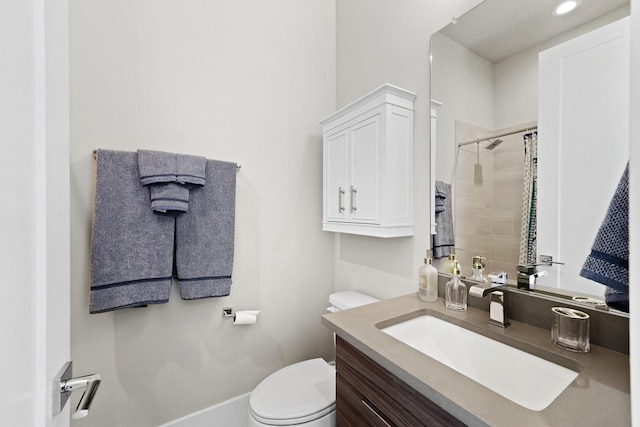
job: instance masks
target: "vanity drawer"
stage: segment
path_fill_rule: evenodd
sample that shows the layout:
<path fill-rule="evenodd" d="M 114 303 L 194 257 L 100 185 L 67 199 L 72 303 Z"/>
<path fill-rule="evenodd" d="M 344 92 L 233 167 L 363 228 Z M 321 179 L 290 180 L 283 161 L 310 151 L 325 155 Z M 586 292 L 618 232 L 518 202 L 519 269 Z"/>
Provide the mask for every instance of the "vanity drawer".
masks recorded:
<path fill-rule="evenodd" d="M 338 427 L 343 426 L 348 426 L 363 425 L 365 421 L 367 426 L 378 427 L 388 427 L 394 425 L 392 421 L 385 417 L 379 409 L 363 395 L 350 385 L 343 377 L 338 374 L 336 378 L 337 389 L 336 402 L 337 407 L 336 416 L 336 424 Z"/>
<path fill-rule="evenodd" d="M 464 424 L 391 373 L 342 339 L 337 337 L 336 353 L 337 383 L 337 415 L 337 427 L 361 425 L 365 422 L 372 426 L 463 426 Z"/>

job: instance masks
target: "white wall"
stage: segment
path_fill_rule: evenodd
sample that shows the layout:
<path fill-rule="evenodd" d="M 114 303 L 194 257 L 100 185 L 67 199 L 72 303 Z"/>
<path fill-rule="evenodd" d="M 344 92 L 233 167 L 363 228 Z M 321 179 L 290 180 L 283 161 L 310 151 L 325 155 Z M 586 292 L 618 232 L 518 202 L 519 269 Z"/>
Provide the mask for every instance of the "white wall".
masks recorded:
<path fill-rule="evenodd" d="M 0 212 L 0 266 L 4 274 L 6 294 L 0 300 L 0 336 L 4 342 L 1 360 L 3 380 L 12 387 L 4 387 L 0 393 L 0 411 L 3 415 L 3 422 L 12 425 L 34 425 L 36 416 L 35 399 L 36 394 L 34 365 L 36 356 L 35 326 L 36 322 L 33 304 L 36 295 L 35 270 L 32 264 L 35 258 L 35 169 L 34 165 L 35 147 L 34 26 L 31 1 L 17 2 L 3 2 L 0 11 L 0 50 L 3 54 L 3 65 L 0 69 L 0 112 L 1 121 L 0 132 L 0 163 L 6 176 L 12 178 L 0 180 L 0 190 L 5 201 Z"/>
<path fill-rule="evenodd" d="M 103 381 L 88 418 L 71 425 L 100 426 L 155 426 L 250 391 L 263 378 L 284 365 L 312 357 L 333 358 L 332 337 L 319 321 L 333 289 L 333 234 L 321 232 L 322 170 L 321 119 L 335 110 L 335 3 L 322 0 L 233 1 L 229 0 L 178 2 L 167 0 L 71 0 L 70 5 L 71 54 L 72 324 L 72 354 L 77 372 L 102 372 Z M 94 160 L 91 153 L 96 147 L 132 151 L 143 148 L 194 154 L 242 164 L 237 185 L 235 261 L 231 297 L 194 301 L 182 301 L 174 284 L 168 304 L 93 315 L 88 315 L 90 230 L 92 214 Z M 222 316 L 222 306 L 262 310 L 257 325 L 237 328 Z"/>
<path fill-rule="evenodd" d="M 494 116 L 494 73 L 493 64 L 440 33 L 433 35 L 431 43 L 432 60 L 431 77 L 432 81 L 438 83 L 431 86 L 431 97 L 444 105 L 438 109 L 437 132 L 437 154 L 436 179 L 451 183 L 455 161 L 456 143 L 477 137 L 477 135 L 470 136 L 456 135 L 456 120 L 486 129 L 493 130 Z"/>
<path fill-rule="evenodd" d="M 636 189 L 640 188 L 640 147 L 640 122 L 636 120 L 630 120 L 630 188 L 635 190 L 630 191 L 630 283 L 635 282 L 634 289 L 630 293 L 630 346 L 631 352 L 630 356 L 632 407 L 632 425 L 640 425 L 640 352 L 640 301 L 640 294 L 637 290 L 640 274 L 640 192 Z M 638 117 L 640 113 L 640 79 L 636 76 L 640 75 L 640 19 L 638 15 L 640 11 L 640 0 L 631 0 L 631 9 L 633 14 L 631 18 L 631 98 L 630 117 Z"/>

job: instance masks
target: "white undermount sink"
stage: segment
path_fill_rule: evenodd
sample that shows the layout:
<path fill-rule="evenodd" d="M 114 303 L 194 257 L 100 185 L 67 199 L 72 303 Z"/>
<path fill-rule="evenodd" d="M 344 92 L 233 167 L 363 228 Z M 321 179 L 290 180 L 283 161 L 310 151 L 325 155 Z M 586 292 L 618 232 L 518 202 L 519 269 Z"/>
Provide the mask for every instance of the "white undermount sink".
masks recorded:
<path fill-rule="evenodd" d="M 430 315 L 424 315 L 381 329 L 382 331 L 477 382 L 519 405 L 534 411 L 541 411 L 551 404 L 579 374 L 575 371 L 491 339 Z"/>

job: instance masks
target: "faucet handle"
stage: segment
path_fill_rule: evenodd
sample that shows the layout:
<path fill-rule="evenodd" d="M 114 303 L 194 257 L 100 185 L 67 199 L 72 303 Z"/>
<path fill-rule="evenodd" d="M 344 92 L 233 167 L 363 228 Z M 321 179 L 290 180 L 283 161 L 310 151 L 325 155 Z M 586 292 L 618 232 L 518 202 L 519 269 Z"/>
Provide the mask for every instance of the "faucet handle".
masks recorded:
<path fill-rule="evenodd" d="M 540 265 L 551 266 L 554 264 L 560 265 L 564 265 L 566 263 L 562 262 L 553 261 L 553 257 L 550 255 L 540 255 L 540 264 L 537 265 Z"/>
<path fill-rule="evenodd" d="M 536 279 L 547 274 L 547 271 L 543 270 L 541 271 L 537 271 L 537 266 L 540 264 L 535 264 L 531 265 L 518 265 L 517 268 L 518 272 L 517 283 L 517 287 L 520 289 L 525 289 L 530 290 L 534 288 Z"/>
<path fill-rule="evenodd" d="M 538 264 L 532 264 L 530 265 L 518 265 L 517 268 L 518 273 L 521 274 L 531 275 L 535 273 L 536 273 Z"/>
<path fill-rule="evenodd" d="M 506 285 L 507 283 L 507 272 L 503 271 L 499 273 L 494 273 L 488 274 L 489 279 L 490 279 L 492 284 Z"/>

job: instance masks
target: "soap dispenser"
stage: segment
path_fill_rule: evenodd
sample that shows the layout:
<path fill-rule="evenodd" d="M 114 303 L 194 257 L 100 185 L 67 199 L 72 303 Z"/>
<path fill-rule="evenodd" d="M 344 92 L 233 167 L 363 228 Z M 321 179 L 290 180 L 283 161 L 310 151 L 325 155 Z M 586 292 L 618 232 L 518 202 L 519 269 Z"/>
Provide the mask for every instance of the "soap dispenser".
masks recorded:
<path fill-rule="evenodd" d="M 424 261 L 424 265 L 419 270 L 419 291 L 418 295 L 421 300 L 428 302 L 435 302 L 438 298 L 438 273 L 436 268 L 432 264 L 432 259 L 430 256 L 430 252 L 428 249 Z"/>
<path fill-rule="evenodd" d="M 448 309 L 459 311 L 463 311 L 467 310 L 467 290 L 466 286 L 462 281 L 460 277 L 460 268 L 458 262 L 454 260 L 450 271 L 453 278 L 446 284 L 446 289 L 445 304 Z"/>
<path fill-rule="evenodd" d="M 488 283 L 488 279 L 483 276 L 484 265 L 483 260 L 487 258 L 479 256 L 474 256 L 472 259 L 472 277 L 469 279 L 482 283 Z"/>
<path fill-rule="evenodd" d="M 447 260 L 444 262 L 443 267 L 443 271 L 447 273 L 449 273 L 451 270 L 455 262 L 457 262 L 456 257 L 454 252 L 452 250 L 448 256 Z"/>

